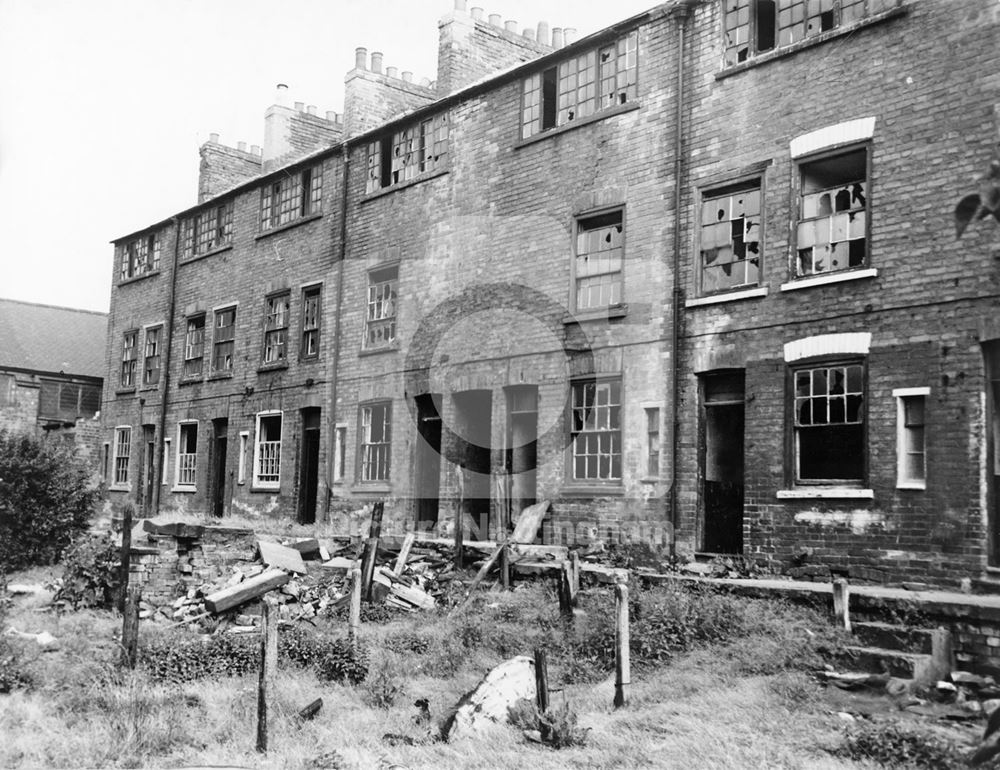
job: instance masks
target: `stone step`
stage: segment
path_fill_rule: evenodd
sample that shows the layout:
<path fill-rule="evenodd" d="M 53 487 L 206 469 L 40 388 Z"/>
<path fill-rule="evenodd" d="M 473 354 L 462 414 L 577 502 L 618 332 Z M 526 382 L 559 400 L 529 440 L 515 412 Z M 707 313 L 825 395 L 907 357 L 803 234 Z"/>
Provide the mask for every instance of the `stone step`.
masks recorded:
<path fill-rule="evenodd" d="M 873 621 L 852 621 L 852 629 L 858 640 L 860 646 L 872 647 L 913 653 L 928 654 L 932 653 L 932 631 L 928 629 L 909 628 L 888 623 Z"/>
<path fill-rule="evenodd" d="M 894 677 L 905 679 L 921 679 L 931 663 L 931 656 L 922 654 L 878 647 L 846 646 L 836 657 L 839 666 L 848 670 L 873 673 L 886 673 Z"/>

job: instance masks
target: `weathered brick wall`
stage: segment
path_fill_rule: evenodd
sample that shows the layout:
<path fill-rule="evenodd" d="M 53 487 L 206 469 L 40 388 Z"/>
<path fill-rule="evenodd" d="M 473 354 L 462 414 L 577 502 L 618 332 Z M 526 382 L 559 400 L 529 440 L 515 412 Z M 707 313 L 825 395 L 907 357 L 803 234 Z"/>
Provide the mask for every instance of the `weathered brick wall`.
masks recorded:
<path fill-rule="evenodd" d="M 326 148 L 339 141 L 343 128 L 341 124 L 309 112 L 303 104 L 297 103 L 294 108 L 278 104 L 270 106 L 265 114 L 265 134 L 262 163 L 262 172 L 268 173 L 312 153 Z"/>
<path fill-rule="evenodd" d="M 0 399 L 0 428 L 13 432 L 35 433 L 38 429 L 37 423 L 39 404 L 40 388 L 33 376 L 22 373 L 0 374 L 0 388 L 2 392 Z"/>
<path fill-rule="evenodd" d="M 260 155 L 226 146 L 216 142 L 210 141 L 203 144 L 199 150 L 200 160 L 199 169 L 198 202 L 204 202 L 227 190 L 261 173 L 261 159 Z"/>
<path fill-rule="evenodd" d="M 434 91 L 425 86 L 364 68 L 356 67 L 345 75 L 345 96 L 344 129 L 346 135 L 352 137 L 376 127 L 388 120 L 401 114 L 432 102 L 435 97 Z M 363 156 L 360 162 L 366 162 Z"/>
<path fill-rule="evenodd" d="M 1000 272 L 989 258 L 989 233 L 982 229 L 956 243 L 950 217 L 955 203 L 985 166 L 999 129 L 994 112 L 998 88 L 997 5 L 990 0 L 904 2 L 905 12 L 841 37 L 721 77 L 721 4 L 703 3 L 692 17 L 687 61 L 690 95 L 685 130 L 688 155 L 683 213 L 684 248 L 680 281 L 687 299 L 696 295 L 695 187 L 704 180 L 723 178 L 755 164 L 765 164 L 761 282 L 768 296 L 687 309 L 684 314 L 680 438 L 681 540 L 690 550 L 700 548 L 703 524 L 700 494 L 698 373 L 731 367 L 746 369 L 746 506 L 744 534 L 748 554 L 790 566 L 795 555 L 860 579 L 891 580 L 918 575 L 946 583 L 979 573 L 986 565 L 986 501 L 984 496 L 983 367 L 977 331 L 982 320 L 997 314 Z M 782 357 L 782 343 L 815 335 L 859 331 L 871 332 L 871 352 L 867 359 L 867 486 L 874 490 L 874 500 L 778 500 L 776 492 L 788 486 L 787 369 Z M 878 276 L 793 291 L 780 290 L 792 277 L 791 229 L 796 169 L 788 149 L 792 137 L 863 116 L 876 120 L 870 155 L 870 264 Z M 927 402 L 927 490 L 896 489 L 896 408 L 892 388 L 930 386 Z"/>

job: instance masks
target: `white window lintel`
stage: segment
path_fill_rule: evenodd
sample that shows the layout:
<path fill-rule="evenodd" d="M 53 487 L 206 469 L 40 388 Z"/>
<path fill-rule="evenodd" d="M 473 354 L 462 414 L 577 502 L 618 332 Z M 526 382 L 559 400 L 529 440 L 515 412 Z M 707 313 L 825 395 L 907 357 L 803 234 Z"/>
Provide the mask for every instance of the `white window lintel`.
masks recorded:
<path fill-rule="evenodd" d="M 813 336 L 785 343 L 784 348 L 784 361 L 792 362 L 807 358 L 829 355 L 841 354 L 850 355 L 867 355 L 870 349 L 872 336 L 870 332 L 850 332 L 843 333 Z"/>
<path fill-rule="evenodd" d="M 876 118 L 872 116 L 839 123 L 821 128 L 794 138 L 790 141 L 790 154 L 793 159 L 802 157 L 817 152 L 871 139 L 874 134 Z"/>

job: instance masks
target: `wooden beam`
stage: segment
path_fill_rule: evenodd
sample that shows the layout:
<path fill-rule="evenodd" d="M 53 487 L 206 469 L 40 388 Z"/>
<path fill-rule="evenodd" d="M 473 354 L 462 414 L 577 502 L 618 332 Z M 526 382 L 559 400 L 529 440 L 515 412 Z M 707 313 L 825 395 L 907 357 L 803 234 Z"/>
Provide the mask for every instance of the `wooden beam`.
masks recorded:
<path fill-rule="evenodd" d="M 268 698 L 274 684 L 277 665 L 277 604 L 268 597 L 263 604 L 261 620 L 261 665 L 258 684 L 258 711 L 256 748 L 258 752 L 268 752 Z"/>
<path fill-rule="evenodd" d="M 139 606 L 141 599 L 141 589 L 136 586 L 130 586 L 127 592 L 123 616 L 123 626 L 121 642 L 122 647 L 121 656 L 121 665 L 130 669 L 134 669 L 136 664 L 139 627 Z"/>
<path fill-rule="evenodd" d="M 275 588 L 282 586 L 289 581 L 290 577 L 286 572 L 276 569 L 271 569 L 234 586 L 223 589 L 206 597 L 204 601 L 206 609 L 214 615 L 256 598 Z"/>
<path fill-rule="evenodd" d="M 376 558 L 381 530 L 382 520 L 384 512 L 384 501 L 380 500 L 375 503 L 373 508 L 368 539 L 365 545 L 362 561 L 363 585 L 363 597 L 365 601 L 371 601 L 372 581 L 374 575 Z"/>
<path fill-rule="evenodd" d="M 549 707 L 548 675 L 547 670 L 547 659 L 545 650 L 537 647 L 534 651 L 534 664 L 536 688 L 536 703 L 539 714 L 541 715 L 548 711 Z M 540 725 L 543 740 L 547 739 L 548 728 L 543 720 Z"/>
<path fill-rule="evenodd" d="M 501 552 L 507 547 L 507 539 L 499 545 L 484 563 L 474 578 L 468 589 L 465 597 L 461 603 L 455 608 L 455 611 L 461 610 L 470 600 L 475 590 L 494 564 L 499 559 Z"/>
<path fill-rule="evenodd" d="M 123 508 L 122 535 L 120 561 L 118 607 L 119 611 L 124 613 L 126 606 L 126 594 L 128 589 L 130 576 L 130 560 L 133 513 L 133 507 L 132 503 L 126 503 Z"/>
<path fill-rule="evenodd" d="M 351 571 L 351 587 L 349 621 L 349 638 L 352 646 L 357 646 L 360 623 L 360 614 L 362 590 L 362 576 L 360 568 L 354 567 Z"/>
<path fill-rule="evenodd" d="M 393 571 L 396 575 L 400 575 L 405 567 L 408 557 L 416 538 L 415 532 L 409 532 L 405 537 L 394 566 Z"/>
<path fill-rule="evenodd" d="M 616 631 L 615 640 L 616 666 L 615 691 L 613 704 L 616 709 L 627 705 L 629 699 L 630 677 L 630 651 L 628 589 L 626 585 L 618 582 L 615 586 L 616 612 Z"/>

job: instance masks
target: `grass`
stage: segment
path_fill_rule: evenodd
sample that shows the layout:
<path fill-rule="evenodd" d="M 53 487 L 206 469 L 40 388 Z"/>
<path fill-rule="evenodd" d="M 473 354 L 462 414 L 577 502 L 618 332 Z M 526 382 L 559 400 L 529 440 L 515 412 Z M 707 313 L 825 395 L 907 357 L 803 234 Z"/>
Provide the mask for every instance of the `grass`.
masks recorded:
<path fill-rule="evenodd" d="M 559 617 L 555 597 L 544 585 L 531 585 L 511 593 L 484 592 L 459 613 L 425 612 L 362 625 L 363 639 L 373 654 L 367 680 L 357 686 L 321 681 L 309 667 L 282 666 L 271 708 L 271 751 L 265 758 L 255 752 L 256 678 L 253 674 L 178 684 L 154 683 L 144 669 L 122 674 L 115 666 L 120 619 L 109 613 L 86 611 L 61 615 L 41 611 L 36 600 L 19 599 L 6 623 L 33 632 L 47 630 L 61 640 L 58 652 L 40 653 L 25 645 L 24 657 L 36 683 L 35 689 L 0 697 L 0 767 L 174 767 L 188 765 L 301 768 L 383 768 L 395 764 L 410 768 L 634 768 L 844 768 L 876 766 L 861 754 L 831 754 L 846 745 L 844 723 L 831 713 L 826 694 L 804 673 L 838 637 L 820 615 L 777 602 L 749 600 L 676 588 L 633 592 L 634 664 L 629 707 L 613 710 L 613 682 L 606 653 L 610 600 L 607 588 L 593 591 L 582 601 L 579 616 L 569 624 Z M 477 741 L 437 742 L 432 735 L 450 707 L 494 665 L 516 654 L 529 654 L 536 645 L 549 649 L 552 707 L 570 707 L 587 744 L 558 750 L 526 741 L 514 727 L 496 724 Z M 301 723 L 297 711 L 319 696 L 325 705 L 314 720 Z M 429 700 L 432 724 L 417 724 L 416 699 Z M 324 619 L 320 633 L 342 634 L 343 620 Z M 152 640 L 163 633 L 153 625 L 142 625 L 142 636 Z"/>

